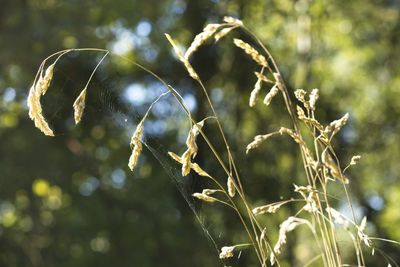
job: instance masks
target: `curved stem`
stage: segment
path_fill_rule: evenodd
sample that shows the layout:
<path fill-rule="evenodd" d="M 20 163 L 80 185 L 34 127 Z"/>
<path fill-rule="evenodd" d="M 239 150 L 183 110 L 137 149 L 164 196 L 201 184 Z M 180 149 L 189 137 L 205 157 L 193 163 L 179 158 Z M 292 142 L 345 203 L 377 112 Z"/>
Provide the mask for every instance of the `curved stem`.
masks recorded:
<path fill-rule="evenodd" d="M 94 74 L 103 61 L 107 56 L 109 53 L 109 52 L 108 50 L 105 54 L 100 60 L 92 72 L 84 88 L 87 88 L 94 75 Z"/>

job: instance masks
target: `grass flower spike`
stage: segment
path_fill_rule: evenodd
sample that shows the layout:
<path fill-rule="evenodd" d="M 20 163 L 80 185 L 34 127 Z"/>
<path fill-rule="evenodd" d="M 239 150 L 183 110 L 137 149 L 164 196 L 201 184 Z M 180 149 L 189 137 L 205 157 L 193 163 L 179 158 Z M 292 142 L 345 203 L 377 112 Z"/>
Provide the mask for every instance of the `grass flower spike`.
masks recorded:
<path fill-rule="evenodd" d="M 81 120 L 85 107 L 86 92 L 87 90 L 88 89 L 84 88 L 76 99 L 73 104 L 75 125 L 76 124 L 78 124 Z"/>

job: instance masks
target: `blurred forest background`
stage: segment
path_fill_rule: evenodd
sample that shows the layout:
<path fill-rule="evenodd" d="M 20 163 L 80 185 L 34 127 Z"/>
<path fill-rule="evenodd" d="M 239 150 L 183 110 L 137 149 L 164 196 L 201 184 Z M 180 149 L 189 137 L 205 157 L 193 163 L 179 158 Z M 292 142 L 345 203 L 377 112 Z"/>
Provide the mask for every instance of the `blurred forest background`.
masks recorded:
<path fill-rule="evenodd" d="M 128 171 L 127 160 L 130 154 L 129 138 L 150 103 L 165 89 L 154 79 L 127 61 L 115 56 L 109 57 L 96 73 L 88 91 L 86 110 L 80 125 L 74 126 L 71 105 L 84 86 L 100 55 L 95 53 L 72 53 L 62 59 L 55 69 L 55 76 L 48 93 L 43 99 L 44 111 L 56 134 L 53 138 L 45 137 L 28 118 L 26 102 L 27 94 L 40 62 L 50 54 L 62 49 L 82 47 L 106 48 L 117 54 L 139 62 L 158 74 L 180 91 L 196 118 L 201 119 L 209 113 L 204 97 L 174 56 L 164 34 L 169 33 L 182 44 L 187 45 L 206 23 L 217 22 L 225 15 L 238 17 L 268 45 L 291 88 L 321 89 L 317 118 L 326 123 L 350 113 L 350 121 L 335 142 L 344 166 L 354 154 L 363 155 L 360 164 L 350 170 L 350 188 L 359 218 L 366 215 L 369 221 L 367 234 L 400 241 L 400 163 L 400 2 L 395 0 L 341 0 L 335 1 L 311 0 L 146 0 L 1 0 L 0 21 L 0 266 L 81 266 L 222 266 L 216 250 L 207 238 L 190 207 L 194 209 L 220 248 L 243 238 L 242 228 L 233 213 L 215 204 L 212 208 L 183 197 L 206 186 L 203 180 L 194 176 L 183 179 L 176 175 L 178 166 L 167 158 L 165 151 L 182 152 L 189 124 L 171 96 L 156 105 L 146 126 L 145 135 L 148 144 L 162 164 L 146 148 L 135 173 Z M 245 147 L 255 135 L 273 131 L 289 123 L 280 97 L 267 108 L 260 102 L 254 109 L 248 108 L 248 98 L 255 82 L 256 66 L 231 43 L 232 37 L 249 38 L 239 30 L 217 44 L 210 42 L 194 55 L 193 64 L 205 82 L 220 115 L 240 168 L 247 193 L 252 203 L 262 204 L 293 196 L 293 183 L 303 184 L 304 178 L 296 145 L 284 138 L 277 138 L 246 156 Z M 284 257 L 284 266 L 298 266 L 312 257 L 308 252 L 307 245 L 314 241 L 292 233 Z M 198 162 L 208 170 L 218 174 L 217 165 L 204 145 L 200 144 Z M 256 266 L 251 253 L 244 250 L 240 258 L 228 263 L 233 266 Z M 400 248 L 380 241 L 379 247 L 400 263 Z M 277 227 L 293 211 L 290 207 L 267 219 Z M 381 256 L 367 258 L 368 266 L 385 266 Z M 204 128 L 212 137 L 215 124 Z M 337 206 L 341 207 L 343 195 L 337 194 Z M 216 136 L 212 141 L 221 144 Z"/>

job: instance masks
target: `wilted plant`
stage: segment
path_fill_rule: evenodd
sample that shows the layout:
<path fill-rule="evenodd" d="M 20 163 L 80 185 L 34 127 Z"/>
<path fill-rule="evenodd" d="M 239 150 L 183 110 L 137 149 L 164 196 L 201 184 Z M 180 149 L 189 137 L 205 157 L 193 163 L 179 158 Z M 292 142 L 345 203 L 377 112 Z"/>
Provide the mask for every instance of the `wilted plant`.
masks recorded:
<path fill-rule="evenodd" d="M 152 75 L 165 85 L 166 92 L 162 94 L 152 103 L 131 137 L 132 152 L 128 162 L 129 169 L 134 170 L 142 149 L 142 135 L 145 121 L 153 105 L 165 94 L 171 93 L 183 109 L 191 125 L 186 141 L 186 147 L 183 154 L 168 152 L 169 156 L 182 166 L 182 176 L 186 176 L 192 171 L 210 180 L 215 187 L 191 194 L 198 200 L 210 203 L 220 203 L 232 209 L 238 216 L 248 237 L 248 244 L 240 244 L 222 247 L 219 256 L 221 260 L 234 257 L 237 250 L 242 247 L 252 247 L 256 253 L 260 266 L 281 265 L 279 259 L 287 241 L 287 235 L 301 225 L 307 225 L 314 237 L 320 251 L 308 264 L 321 259 L 324 266 L 334 267 L 349 266 L 344 263 L 337 235 L 338 227 L 344 229 L 353 243 L 357 266 L 365 266 L 363 246 L 374 254 L 375 250 L 381 252 L 374 244 L 373 240 L 382 239 L 369 237 L 365 232 L 367 220 L 365 217 L 358 223 L 347 188 L 352 181 L 343 173 L 350 167 L 356 164 L 360 159 L 359 155 L 354 156 L 347 167 L 342 168 L 332 143 L 333 138 L 345 125 L 349 117 L 348 112 L 340 118 L 327 124 L 318 121 L 316 115 L 319 90 L 314 89 L 309 93 L 301 88 L 290 94 L 276 63 L 269 51 L 257 37 L 237 19 L 226 16 L 221 24 L 207 24 L 202 32 L 196 36 L 186 52 L 181 51 L 171 36 L 166 35 L 178 58 L 182 62 L 190 77 L 196 81 L 204 94 L 211 110 L 213 116 L 199 120 L 193 117 L 184 104 L 180 95 L 172 86 L 168 85 L 158 76 L 138 63 L 134 64 Z M 294 192 L 299 194 L 299 199 L 288 199 L 255 207 L 247 198 L 244 192 L 237 166 L 224 133 L 222 124 L 206 89 L 200 77 L 189 61 L 194 52 L 209 39 L 219 40 L 235 29 L 241 29 L 253 38 L 261 50 L 240 39 L 234 39 L 233 43 L 253 60 L 260 70 L 255 72 L 257 80 L 249 96 L 249 106 L 254 107 L 259 100 L 263 87 L 269 88 L 262 101 L 267 107 L 277 94 L 281 94 L 284 100 L 285 108 L 292 122 L 291 128 L 283 127 L 273 132 L 258 135 L 246 146 L 246 153 L 259 148 L 266 142 L 279 135 L 287 136 L 298 145 L 306 179 L 301 186 L 294 185 Z M 79 123 L 84 112 L 87 90 L 94 73 L 110 51 L 101 49 L 86 48 L 60 51 L 48 57 L 42 62 L 30 91 L 28 99 L 29 115 L 36 125 L 45 135 L 55 136 L 43 115 L 40 97 L 46 93 L 50 85 L 57 62 L 64 55 L 73 51 L 93 51 L 105 54 L 93 71 L 84 88 L 73 104 L 75 122 Z M 293 202 L 305 203 L 301 209 L 280 224 L 278 241 L 272 242 L 269 231 L 260 221 L 259 216 L 271 216 L 283 206 Z M 194 161 L 198 151 L 196 140 L 202 137 L 228 178 L 214 177 Z M 340 183 L 347 197 L 346 202 L 353 212 L 350 219 L 333 207 L 329 189 L 331 183 Z M 215 120 L 219 132 L 223 140 L 227 157 L 222 157 L 202 129 L 207 120 Z M 382 252 L 389 265 L 394 262 Z M 293 95 L 298 101 L 300 105 L 295 105 L 292 99 Z M 45 66 L 54 58 L 56 59 L 45 70 Z M 300 130 L 299 124 L 304 124 L 304 131 Z M 306 142 L 310 136 L 313 142 Z"/>

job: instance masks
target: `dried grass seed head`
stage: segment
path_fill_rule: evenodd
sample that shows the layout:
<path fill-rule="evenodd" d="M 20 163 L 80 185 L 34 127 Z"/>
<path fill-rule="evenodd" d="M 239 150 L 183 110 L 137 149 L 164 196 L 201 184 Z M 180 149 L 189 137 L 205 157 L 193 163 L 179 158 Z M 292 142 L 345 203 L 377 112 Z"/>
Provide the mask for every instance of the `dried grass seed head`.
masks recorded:
<path fill-rule="evenodd" d="M 367 223 L 367 218 L 365 215 L 362 220 L 358 229 L 363 232 L 365 230 Z"/>
<path fill-rule="evenodd" d="M 138 162 L 138 160 L 142 150 L 142 145 L 139 140 L 139 143 L 136 145 L 134 147 L 130 156 L 128 163 L 128 166 L 132 172 L 136 166 Z"/>
<path fill-rule="evenodd" d="M 181 158 L 182 160 L 182 176 L 185 176 L 189 174 L 190 173 L 191 165 L 191 153 L 190 148 L 183 153 L 183 154 Z"/>
<path fill-rule="evenodd" d="M 279 132 L 282 136 L 283 134 L 287 134 L 297 143 L 302 144 L 303 142 L 299 135 L 296 133 L 291 129 L 285 127 L 281 127 L 279 131 Z"/>
<path fill-rule="evenodd" d="M 264 135 L 259 135 L 255 136 L 253 141 L 247 145 L 246 150 L 246 155 L 252 149 L 259 147 L 263 142 L 276 133 L 272 133 Z"/>
<path fill-rule="evenodd" d="M 40 92 L 43 96 L 46 93 L 50 86 L 51 81 L 53 77 L 55 63 L 53 63 L 46 69 L 44 77 L 39 79 L 40 82 L 38 83 L 40 86 Z"/>
<path fill-rule="evenodd" d="M 27 100 L 27 105 L 29 109 L 29 117 L 34 121 L 35 127 L 42 131 L 45 135 L 50 136 L 54 136 L 53 132 L 49 126 L 42 113 L 42 109 L 40 101 L 41 96 L 41 92 L 38 87 L 35 83 L 30 89 L 29 94 Z"/>
<path fill-rule="evenodd" d="M 236 189 L 235 184 L 232 177 L 230 176 L 228 176 L 227 183 L 228 195 L 233 198 L 234 197 L 236 193 Z"/>
<path fill-rule="evenodd" d="M 181 157 L 180 157 L 176 154 L 173 152 L 168 152 L 168 154 L 171 158 L 180 163 L 182 163 Z"/>
<path fill-rule="evenodd" d="M 225 246 L 221 248 L 221 251 L 219 255 L 219 258 L 222 259 L 232 258 L 234 256 L 233 252 L 235 248 L 235 246 Z"/>
<path fill-rule="evenodd" d="M 364 231 L 365 231 L 366 226 L 367 222 L 367 218 L 364 216 L 360 224 L 361 225 L 357 227 L 357 233 L 360 239 L 361 240 L 362 240 L 367 247 L 371 247 L 372 246 L 372 242 L 368 235 L 366 235 Z"/>
<path fill-rule="evenodd" d="M 321 134 L 321 136 L 319 138 L 323 141 L 328 142 L 328 139 L 323 126 L 320 123 L 320 122 L 313 118 L 307 117 L 305 115 L 303 110 L 301 110 L 297 109 L 297 114 L 299 119 L 310 126 L 315 127 Z M 299 113 L 302 112 L 304 113 Z"/>
<path fill-rule="evenodd" d="M 347 184 L 349 183 L 349 179 L 343 174 L 335 160 L 333 158 L 328 150 L 329 149 L 324 149 L 321 155 L 321 160 L 324 165 L 328 168 L 332 176 L 345 184 Z"/>
<path fill-rule="evenodd" d="M 311 191 L 308 196 L 306 200 L 307 204 L 303 207 L 305 211 L 309 212 L 310 213 L 314 213 L 318 212 L 318 197 L 316 192 L 312 191 Z"/>
<path fill-rule="evenodd" d="M 251 93 L 250 96 L 249 101 L 249 105 L 250 107 L 254 107 L 255 106 L 257 97 L 261 89 L 262 81 L 261 79 L 258 79 L 255 84 L 254 88 Z"/>
<path fill-rule="evenodd" d="M 257 207 L 252 210 L 253 214 L 255 215 L 259 215 L 269 213 L 275 213 L 280 207 L 286 203 L 284 200 L 283 202 L 282 202 L 271 204 L 266 205 Z"/>
<path fill-rule="evenodd" d="M 330 207 L 327 207 L 326 210 L 332 217 L 333 218 L 335 223 L 336 223 L 343 226 L 344 229 L 348 229 L 349 227 L 349 222 L 347 218 L 345 216 L 335 209 Z"/>
<path fill-rule="evenodd" d="M 197 154 L 198 148 L 196 142 L 196 138 L 199 133 L 199 132 L 204 125 L 204 120 L 200 121 L 200 122 L 193 124 L 192 128 L 189 131 L 188 136 L 186 141 L 187 149 L 182 155 L 181 160 L 182 158 L 182 175 L 185 176 L 189 174 L 190 170 L 193 166 L 192 165 L 191 160 L 194 159 Z M 201 173 L 200 175 L 204 176 L 204 171 L 199 167 L 193 170 L 197 171 Z"/>
<path fill-rule="evenodd" d="M 304 110 L 300 107 L 301 106 L 296 105 L 297 114 L 299 119 L 302 120 L 304 120 L 306 117 Z"/>
<path fill-rule="evenodd" d="M 309 97 L 309 105 L 311 110 L 315 110 L 316 106 L 316 103 L 319 97 L 319 90 L 317 89 L 313 89 L 310 94 Z"/>
<path fill-rule="evenodd" d="M 208 173 L 201 168 L 197 163 L 191 163 L 190 168 L 194 171 L 199 175 L 205 177 L 211 177 Z"/>
<path fill-rule="evenodd" d="M 225 16 L 223 19 L 223 21 L 227 23 L 232 25 L 233 26 L 243 26 L 243 22 L 240 20 L 229 16 Z"/>
<path fill-rule="evenodd" d="M 296 98 L 296 99 L 303 103 L 307 101 L 306 100 L 305 97 L 307 93 L 306 92 L 305 90 L 301 89 L 297 89 L 297 91 L 296 89 L 294 93 Z"/>
<path fill-rule="evenodd" d="M 318 191 L 314 189 L 313 188 L 311 185 L 303 186 L 298 186 L 295 184 L 294 183 L 295 190 L 293 191 L 300 193 L 305 200 L 306 200 L 306 205 L 302 208 L 305 210 L 310 213 L 314 213 L 318 211 L 318 207 L 317 203 L 319 202 L 318 199 L 318 194 L 317 196 Z"/>
<path fill-rule="evenodd" d="M 209 195 L 211 195 L 220 191 L 221 190 L 211 189 L 203 189 L 202 192 L 202 194 Z"/>
<path fill-rule="evenodd" d="M 286 244 L 287 237 L 286 236 L 287 233 L 292 231 L 298 226 L 302 224 L 308 224 L 310 227 L 311 225 L 308 220 L 303 219 L 296 217 L 291 216 L 283 222 L 280 226 L 279 233 L 279 237 L 277 242 L 275 246 L 274 247 L 274 252 L 276 253 L 271 253 L 270 258 L 271 265 L 275 265 L 274 264 L 276 260 L 275 255 L 279 255 L 281 253 L 281 249 L 284 244 Z"/>
<path fill-rule="evenodd" d="M 226 26 L 214 35 L 215 41 L 217 42 L 222 38 L 228 34 L 228 33 L 237 28 L 243 26 L 243 24 L 241 20 L 226 16 L 223 19 L 224 23 L 225 22 L 224 26 Z"/>
<path fill-rule="evenodd" d="M 217 43 L 221 38 L 225 37 L 229 32 L 230 32 L 237 27 L 234 26 L 232 27 L 226 27 L 222 29 L 214 35 L 214 38 Z"/>
<path fill-rule="evenodd" d="M 199 122 L 194 124 L 193 125 L 188 134 L 188 136 L 186 140 L 186 144 L 191 154 L 190 153 L 191 158 L 195 158 L 195 157 L 197 154 L 198 148 L 196 142 L 196 138 L 204 125 L 204 121 L 206 120 L 203 120 Z"/>
<path fill-rule="evenodd" d="M 191 169 L 197 173 L 198 175 L 206 177 L 211 177 L 208 173 L 203 170 L 197 163 L 193 163 L 189 160 L 186 160 L 186 161 L 181 157 L 180 157 L 176 154 L 172 152 L 168 152 L 168 155 L 172 158 L 178 162 L 182 164 L 182 176 L 187 176 L 185 175 L 189 174 Z"/>
<path fill-rule="evenodd" d="M 174 51 L 178 58 L 184 65 L 187 71 L 192 78 L 198 81 L 199 79 L 199 77 L 194 69 L 188 60 L 188 59 L 185 58 L 181 51 L 175 43 L 171 36 L 170 35 L 166 33 L 165 35 L 167 39 L 170 43 L 174 50 Z"/>
<path fill-rule="evenodd" d="M 356 155 L 352 157 L 350 163 L 349 162 L 350 167 L 352 165 L 356 165 L 359 161 L 361 158 L 361 156 L 360 155 Z"/>
<path fill-rule="evenodd" d="M 142 144 L 140 140 L 141 137 L 143 133 L 144 125 L 144 121 L 147 117 L 144 117 L 137 126 L 136 129 L 131 138 L 130 144 L 132 148 L 133 147 L 131 155 L 129 159 L 128 166 L 129 167 L 132 172 L 137 164 L 138 160 L 142 150 Z"/>
<path fill-rule="evenodd" d="M 144 127 L 144 122 L 146 118 L 143 118 L 139 123 L 136 128 L 134 133 L 132 135 L 130 143 L 131 147 L 135 146 L 136 145 L 140 142 L 140 139 L 143 133 Z"/>
<path fill-rule="evenodd" d="M 294 191 L 299 193 L 304 197 L 302 198 L 307 199 L 307 194 L 314 191 L 317 191 L 313 189 L 311 185 L 303 186 L 299 186 L 295 184 L 294 185 L 295 189 Z"/>
<path fill-rule="evenodd" d="M 270 90 L 265 97 L 263 103 L 268 106 L 271 102 L 273 98 L 274 97 L 278 94 L 279 90 L 278 84 L 275 84 Z"/>
<path fill-rule="evenodd" d="M 183 56 L 182 52 L 178 47 L 175 42 L 169 34 L 165 33 L 165 35 L 167 39 L 171 45 L 174 50 L 175 53 L 179 60 L 183 62 L 184 61 L 186 61 L 185 57 Z"/>
<path fill-rule="evenodd" d="M 87 88 L 84 88 L 76 99 L 73 104 L 75 125 L 76 124 L 78 124 L 81 120 L 85 107 L 85 103 Z"/>
<path fill-rule="evenodd" d="M 331 131 L 332 135 L 334 135 L 341 130 L 342 127 L 347 123 L 349 116 L 349 114 L 347 113 L 339 119 L 337 120 L 332 121 L 329 125 L 329 126 L 326 127 L 325 131 L 326 133 L 330 133 Z"/>
<path fill-rule="evenodd" d="M 193 41 L 185 53 L 184 57 L 187 61 L 191 55 L 205 42 L 216 33 L 216 31 L 223 25 L 219 24 L 208 24 L 203 30 L 202 32 L 196 35 Z"/>
<path fill-rule="evenodd" d="M 187 157 L 191 155 L 187 153 L 187 151 L 181 156 L 183 157 L 180 157 L 176 154 L 172 152 L 168 152 L 168 155 L 172 158 L 178 162 L 182 164 L 182 176 L 185 176 L 190 173 L 191 165 L 190 158 Z"/>
<path fill-rule="evenodd" d="M 307 145 L 301 137 L 302 136 L 298 134 L 292 130 L 284 127 L 281 127 L 279 131 L 279 132 L 282 136 L 284 134 L 288 134 L 295 142 L 299 144 L 299 145 L 303 151 L 304 152 L 307 165 L 311 166 L 312 168 L 316 170 L 318 167 L 318 163 L 313 157 L 313 155 L 309 148 L 308 149 Z"/>
<path fill-rule="evenodd" d="M 307 95 L 306 91 L 302 89 L 296 89 L 294 93 L 297 100 L 301 102 L 304 106 L 305 108 L 309 109 L 310 107 L 309 108 L 309 103 L 306 99 L 306 95 Z"/>
<path fill-rule="evenodd" d="M 265 67 L 269 66 L 268 65 L 266 58 L 262 55 L 253 47 L 249 44 L 240 39 L 235 38 L 234 40 L 234 44 L 238 47 L 240 48 L 254 60 L 252 61 L 254 61 L 261 66 Z"/>
<path fill-rule="evenodd" d="M 301 193 L 308 192 L 306 193 L 310 192 L 314 191 L 314 190 L 311 185 L 303 186 L 299 186 L 295 184 L 294 183 L 295 190 L 293 191 Z"/>
<path fill-rule="evenodd" d="M 217 199 L 208 195 L 201 193 L 193 193 L 192 196 L 200 200 L 207 202 L 212 203 L 217 201 Z"/>

